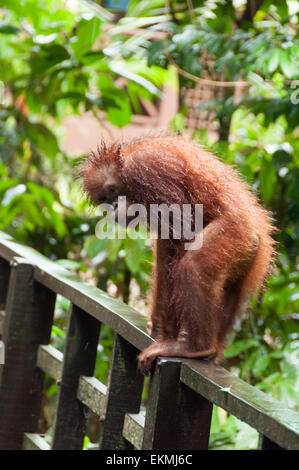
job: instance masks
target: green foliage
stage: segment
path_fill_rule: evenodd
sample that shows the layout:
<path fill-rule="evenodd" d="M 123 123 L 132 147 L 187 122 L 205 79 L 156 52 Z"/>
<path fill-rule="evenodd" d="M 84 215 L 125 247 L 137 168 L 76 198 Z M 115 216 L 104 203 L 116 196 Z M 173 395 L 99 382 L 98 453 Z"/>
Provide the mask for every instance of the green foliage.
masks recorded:
<path fill-rule="evenodd" d="M 249 450 L 256 449 L 258 445 L 258 432 L 245 423 L 239 420 L 232 415 L 228 416 L 226 412 L 215 406 L 213 408 L 211 430 L 209 445 L 209 450 Z"/>
<path fill-rule="evenodd" d="M 86 218 L 78 183 L 73 184 L 75 173 L 71 168 L 76 162 L 62 151 L 60 143 L 60 120 L 70 114 L 90 110 L 97 118 L 99 110 L 105 111 L 107 120 L 117 126 L 122 127 L 131 122 L 132 108 L 138 108 L 140 97 L 151 100 L 160 94 L 159 90 L 168 74 L 157 66 L 147 67 L 146 60 L 123 60 L 121 56 L 115 55 L 113 50 L 118 43 L 118 36 L 114 34 L 114 28 L 105 17 L 95 15 L 91 9 L 79 2 L 68 10 L 60 0 L 48 0 L 41 4 L 28 0 L 21 2 L 4 0 L 0 16 L 0 139 L 0 172 L 2 179 L 0 187 L 1 206 L 0 211 L 0 227 L 10 232 L 19 239 L 32 245 L 49 256 L 66 259 L 70 252 L 77 253 L 95 226 Z M 127 89 L 116 85 L 117 77 L 125 77 L 128 81 Z"/>
<path fill-rule="evenodd" d="M 151 250 L 146 240 L 142 239 L 133 240 L 127 237 L 122 240 L 105 239 L 101 240 L 93 236 L 88 237 L 84 246 L 87 256 L 95 270 L 100 266 L 101 268 L 98 274 L 98 285 L 103 288 L 106 288 L 107 281 L 110 280 L 116 285 L 121 287 L 125 281 L 127 272 L 136 279 L 143 292 L 145 292 L 148 286 L 148 280 L 151 272 L 153 259 Z"/>
<path fill-rule="evenodd" d="M 215 112 L 221 139 L 212 145 L 204 129 L 193 135 L 228 163 L 236 166 L 241 175 L 258 194 L 264 206 L 271 211 L 277 228 L 277 262 L 265 292 L 254 301 L 242 324 L 237 325 L 230 338 L 225 354 L 227 367 L 244 379 L 296 409 L 299 405 L 298 341 L 299 337 L 298 315 L 299 301 L 298 255 L 299 181 L 299 67 L 298 5 L 292 0 L 237 2 L 221 0 L 193 0 L 193 11 L 190 2 L 171 0 L 171 11 L 165 11 L 165 0 L 131 0 L 126 16 L 113 24 L 106 14 L 96 14 L 83 2 L 74 2 L 75 9 L 67 9 L 62 1 L 2 0 L 0 17 L 0 227 L 58 262 L 104 289 L 115 286 L 115 295 L 129 302 L 131 280 L 139 286 L 141 298 L 147 291 L 152 259 L 148 243 L 142 239 L 100 240 L 94 236 L 97 218 L 91 216 L 81 195 L 78 182 L 74 180 L 76 160 L 62 151 L 60 143 L 60 121 L 68 115 L 90 110 L 97 118 L 100 111 L 105 111 L 107 120 L 122 128 L 131 122 L 132 113 L 142 113 L 139 97 L 149 101 L 160 98 L 163 83 L 173 83 L 175 65 L 197 77 L 212 76 L 215 80 L 248 81 L 237 100 L 231 87 L 200 106 L 207 114 Z M 223 416 L 216 408 L 214 412 L 210 448 L 252 448 L 256 446 L 256 433 L 231 416 Z M 51 341 L 59 348 L 63 348 L 67 314 L 69 306 L 65 299 L 58 297 Z M 97 378 L 106 381 L 113 333 L 103 327 L 96 369 Z M 182 106 L 173 123 L 173 128 L 183 132 L 186 108 Z M 57 392 L 57 385 L 47 379 L 47 392 L 49 404 Z M 194 85 L 195 81 L 179 73 L 180 88 Z M 130 30 L 138 28 L 141 34 L 127 34 Z M 119 77 L 126 80 L 125 88 L 119 85 Z M 165 39 L 158 35 L 162 31 L 168 32 Z"/>

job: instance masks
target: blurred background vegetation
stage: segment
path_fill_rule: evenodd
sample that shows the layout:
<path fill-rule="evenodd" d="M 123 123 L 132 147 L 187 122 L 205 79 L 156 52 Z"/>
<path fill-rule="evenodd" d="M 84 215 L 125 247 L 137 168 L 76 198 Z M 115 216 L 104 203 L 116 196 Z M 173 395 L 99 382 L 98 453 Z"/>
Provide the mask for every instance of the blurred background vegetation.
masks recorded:
<path fill-rule="evenodd" d="M 295 409 L 299 409 L 299 276 L 297 268 L 299 197 L 299 2 L 295 0 L 260 1 L 242 0 L 143 0 L 94 2 L 74 0 L 1 0 L 0 13 L 0 229 L 76 272 L 85 280 L 92 282 L 140 310 L 147 311 L 152 255 L 148 243 L 142 240 L 98 240 L 93 233 L 98 215 L 90 210 L 80 191 L 79 182 L 73 179 L 79 156 L 64 149 L 62 121 L 68 116 L 90 112 L 99 122 L 99 137 L 106 122 L 125 130 L 134 115 L 144 115 L 143 101 L 154 105 L 163 101 L 163 85 L 176 82 L 179 107 L 170 125 L 172 130 L 186 133 L 209 148 L 225 161 L 234 165 L 258 194 L 264 206 L 271 210 L 279 230 L 277 263 L 266 292 L 259 296 L 241 324 L 236 325 L 225 353 L 225 366 L 244 379 Z M 257 441 L 256 432 L 215 407 L 210 448 L 255 448 Z M 195 111 L 214 129 L 212 135 L 205 126 L 189 128 L 187 122 L 189 109 L 184 98 L 186 91 L 199 86 L 212 90 L 208 99 L 201 100 Z M 113 334 L 105 327 L 101 333 L 96 376 L 106 382 Z M 57 347 L 63 349 L 68 301 L 59 296 L 56 305 L 56 322 L 51 339 Z M 44 406 L 44 430 L 52 430 L 51 405 L 58 387 L 47 378 Z M 202 78 L 216 81 L 241 82 L 239 86 L 226 87 L 204 82 Z M 97 425 L 95 421 L 88 439 L 95 440 Z"/>

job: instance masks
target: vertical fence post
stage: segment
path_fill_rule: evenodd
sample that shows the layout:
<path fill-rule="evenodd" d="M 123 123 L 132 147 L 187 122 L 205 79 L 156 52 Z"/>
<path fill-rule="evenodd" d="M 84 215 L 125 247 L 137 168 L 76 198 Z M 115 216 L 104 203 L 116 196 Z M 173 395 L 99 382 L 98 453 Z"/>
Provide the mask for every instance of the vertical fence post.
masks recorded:
<path fill-rule="evenodd" d="M 158 359 L 155 370 L 151 378 L 149 390 L 143 442 L 142 449 L 151 450 L 193 450 L 198 449 L 202 450 L 208 448 L 209 435 L 212 409 L 212 404 L 180 382 L 180 359 Z"/>
<path fill-rule="evenodd" d="M 88 410 L 77 398 L 77 392 L 80 375 L 92 376 L 94 371 L 100 327 L 100 322 L 78 307 L 72 304 L 69 321 L 63 363 L 62 376 L 60 386 L 54 431 L 52 450 L 82 450 L 88 415 Z"/>
<path fill-rule="evenodd" d="M 178 393 L 180 369 L 180 360 L 164 360 L 158 359 L 155 369 L 151 376 L 148 392 L 145 423 L 142 449 L 148 450 L 157 449 L 163 450 L 176 449 L 176 444 L 174 440 L 175 436 L 176 414 L 178 411 L 177 407 L 178 403 Z"/>
<path fill-rule="evenodd" d="M 49 341 L 55 303 L 55 294 L 40 284 L 34 281 L 34 266 L 27 260 L 17 257 L 12 260 L 6 307 L 6 313 L 3 331 L 3 340 L 5 347 L 5 363 L 0 369 L 0 449 L 22 449 L 23 432 L 35 433 L 37 429 L 42 395 L 44 373 L 36 367 L 37 352 L 39 344 L 47 344 Z"/>
<path fill-rule="evenodd" d="M 5 260 L 2 258 L 0 258 L 0 311 L 4 308 L 6 300 L 8 285 L 9 276 L 10 270 L 9 263 Z"/>
<path fill-rule="evenodd" d="M 122 435 L 125 412 L 134 413 L 140 412 L 139 411 L 143 386 L 143 377 L 137 370 L 137 360 L 138 350 L 120 336 L 116 334 L 114 340 L 112 363 L 110 368 L 106 412 L 105 420 L 103 424 L 100 442 L 100 450 L 121 450 L 132 449 L 133 447 Z"/>
<path fill-rule="evenodd" d="M 178 408 L 176 432 L 177 438 L 177 449 L 188 450 L 207 450 L 209 445 L 210 430 L 213 407 L 213 403 L 200 395 L 184 384 L 180 382 L 180 388 Z"/>
<path fill-rule="evenodd" d="M 262 434 L 259 434 L 259 442 L 258 446 L 259 450 L 284 450 L 284 449 L 266 436 Z"/>

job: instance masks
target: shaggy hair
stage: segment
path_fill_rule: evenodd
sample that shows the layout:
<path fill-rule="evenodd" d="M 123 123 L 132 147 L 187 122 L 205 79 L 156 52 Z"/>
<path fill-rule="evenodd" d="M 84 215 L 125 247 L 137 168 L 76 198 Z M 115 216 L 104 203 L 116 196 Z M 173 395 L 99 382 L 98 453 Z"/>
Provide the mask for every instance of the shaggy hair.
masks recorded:
<path fill-rule="evenodd" d="M 161 339 L 177 338 L 186 330 L 191 350 L 205 350 L 212 345 L 217 351 L 217 359 L 221 357 L 225 339 L 236 316 L 248 302 L 249 297 L 265 286 L 265 282 L 270 273 L 275 251 L 272 235 L 275 231 L 270 214 L 260 204 L 257 197 L 234 169 L 198 145 L 180 136 L 166 136 L 146 137 L 109 144 L 102 142 L 97 151 L 85 160 L 81 168 L 84 189 L 92 201 L 96 199 L 99 188 L 96 170 L 116 172 L 122 182 L 127 199 L 132 203 L 141 203 L 147 207 L 151 204 L 203 205 L 203 247 L 195 251 L 184 251 L 184 240 L 168 240 L 159 251 L 159 239 L 156 248 L 156 265 L 154 271 L 154 284 L 152 320 L 159 323 Z M 160 279 L 166 276 L 166 281 L 161 284 Z"/>

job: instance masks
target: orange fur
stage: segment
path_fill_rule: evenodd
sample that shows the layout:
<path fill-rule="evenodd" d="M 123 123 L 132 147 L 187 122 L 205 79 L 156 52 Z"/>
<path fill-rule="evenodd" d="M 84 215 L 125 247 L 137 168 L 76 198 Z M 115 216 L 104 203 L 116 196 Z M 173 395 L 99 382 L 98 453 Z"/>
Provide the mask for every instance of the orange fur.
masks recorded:
<path fill-rule="evenodd" d="M 231 329 L 237 314 L 247 305 L 249 297 L 263 287 L 271 269 L 274 253 L 273 228 L 270 215 L 259 203 L 257 197 L 240 178 L 235 170 L 196 144 L 181 137 L 149 137 L 108 145 L 104 144 L 82 165 L 83 187 L 92 200 L 96 201 L 101 192 L 107 173 L 119 178 L 120 193 L 133 203 L 142 203 L 148 208 L 150 204 L 196 204 L 203 204 L 203 246 L 197 251 L 184 251 L 184 239 L 157 240 L 155 251 L 154 286 L 151 319 L 152 329 L 157 338 L 157 343 L 153 344 L 139 355 L 139 369 L 146 373 L 157 355 L 171 356 L 200 357 L 213 354 L 217 361 L 221 359 L 226 336 Z"/>

